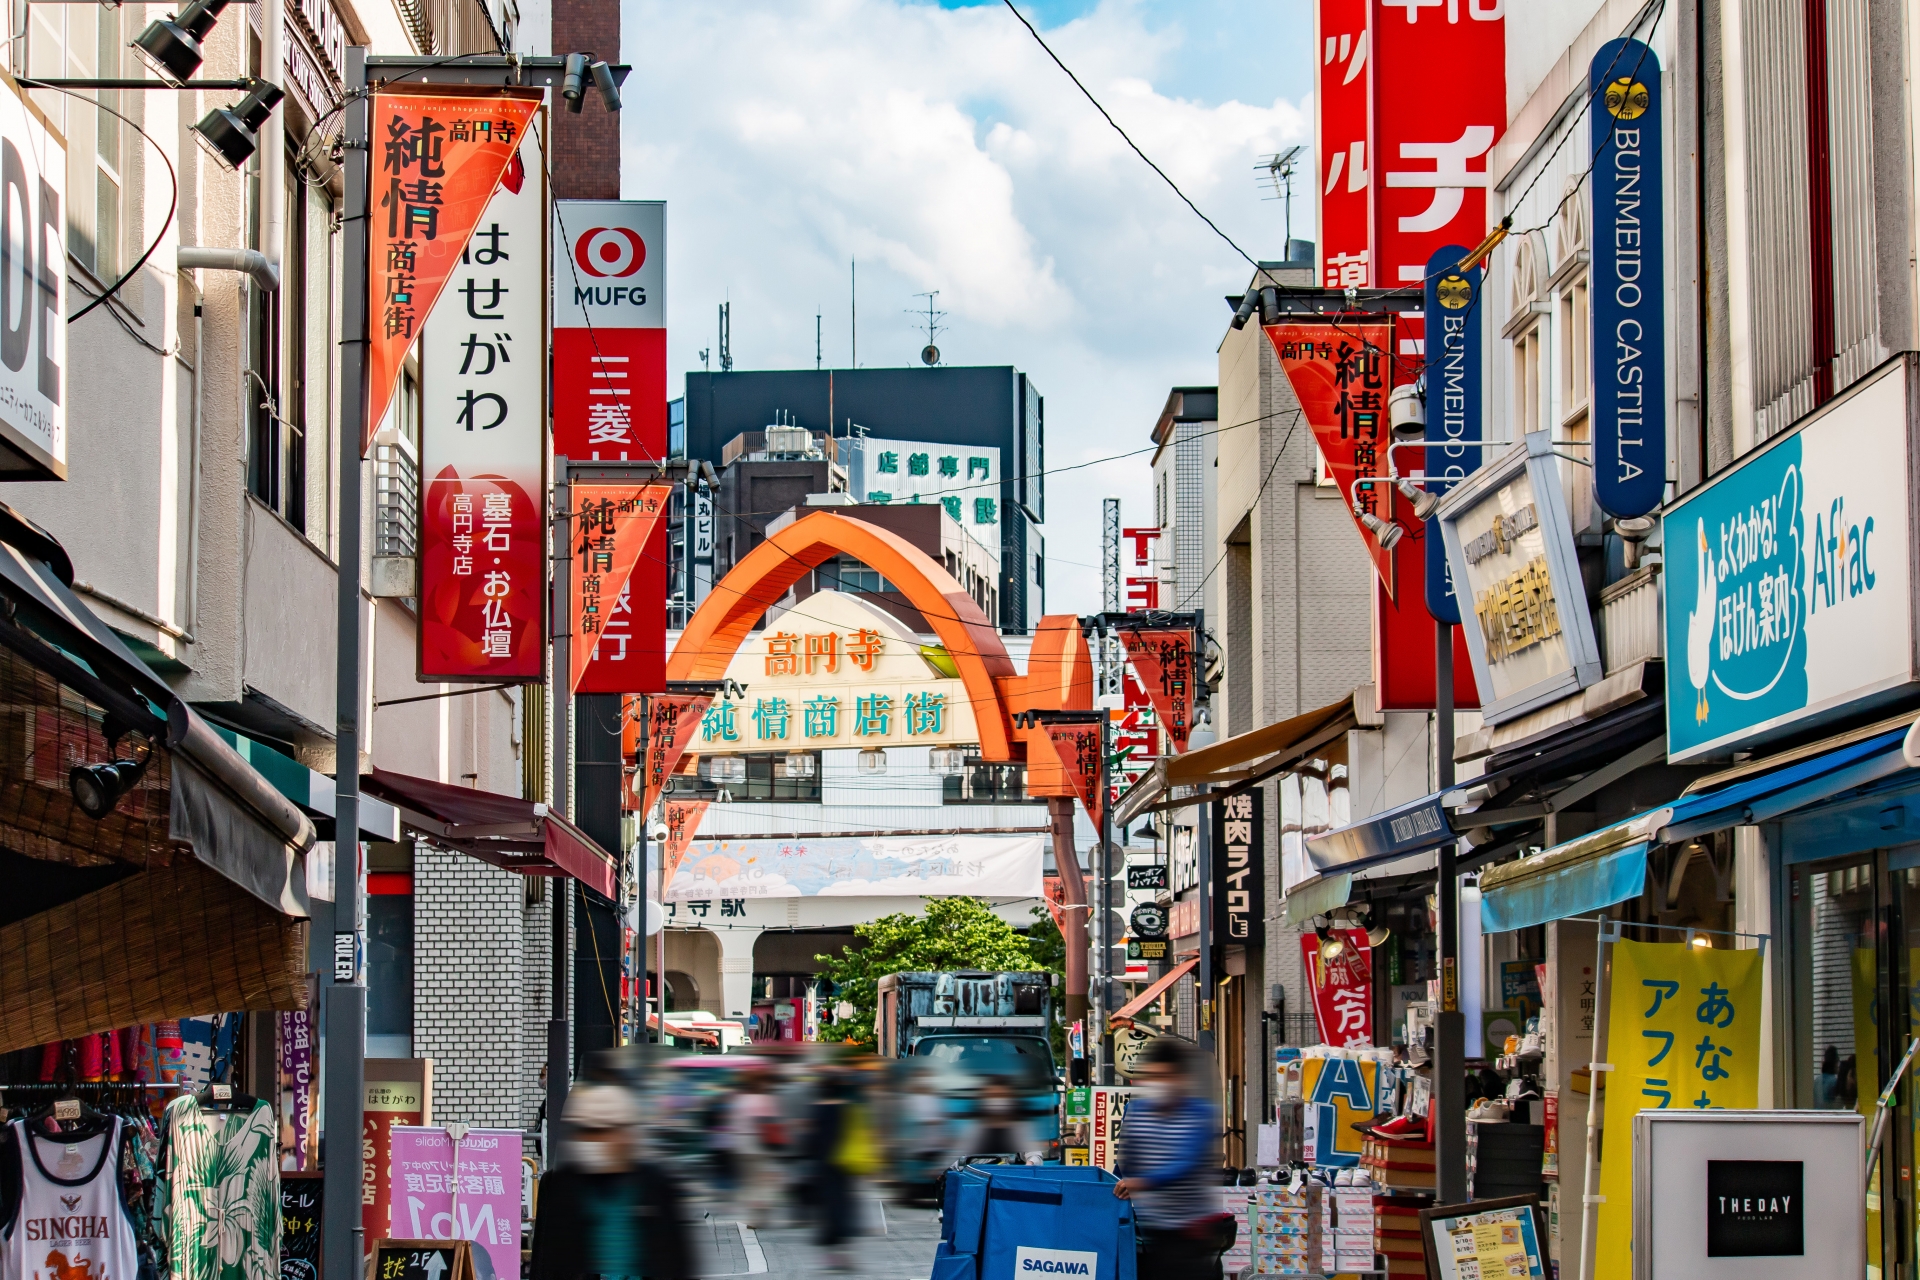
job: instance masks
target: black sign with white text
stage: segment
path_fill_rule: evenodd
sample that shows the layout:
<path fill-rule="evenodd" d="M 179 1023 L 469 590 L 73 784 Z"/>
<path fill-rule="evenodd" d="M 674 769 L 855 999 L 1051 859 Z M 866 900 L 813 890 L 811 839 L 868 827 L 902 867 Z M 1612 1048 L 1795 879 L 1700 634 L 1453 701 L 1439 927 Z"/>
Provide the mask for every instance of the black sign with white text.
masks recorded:
<path fill-rule="evenodd" d="M 1707 1253 L 1709 1257 L 1804 1256 L 1803 1161 L 1709 1160 L 1707 1182 Z"/>
<path fill-rule="evenodd" d="M 1213 806 L 1212 854 L 1215 940 L 1224 946 L 1264 940 L 1263 796 L 1258 788 L 1217 801 Z"/>

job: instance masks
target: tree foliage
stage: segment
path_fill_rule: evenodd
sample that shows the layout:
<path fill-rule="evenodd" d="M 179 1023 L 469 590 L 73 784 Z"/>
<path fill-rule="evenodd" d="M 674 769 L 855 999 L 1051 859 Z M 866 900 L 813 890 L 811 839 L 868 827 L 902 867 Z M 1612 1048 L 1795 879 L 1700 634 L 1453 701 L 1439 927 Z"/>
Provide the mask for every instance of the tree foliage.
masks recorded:
<path fill-rule="evenodd" d="M 1052 967 L 1036 957 L 1032 942 L 1003 921 L 981 899 L 959 897 L 928 900 L 924 914 L 900 913 L 884 916 L 856 927 L 857 943 L 840 956 L 820 955 L 821 975 L 835 984 L 835 999 L 849 1002 L 855 1010 L 850 1018 L 836 1022 L 832 1034 L 852 1044 L 874 1047 L 878 979 L 898 972 L 959 970 L 1032 971 Z"/>

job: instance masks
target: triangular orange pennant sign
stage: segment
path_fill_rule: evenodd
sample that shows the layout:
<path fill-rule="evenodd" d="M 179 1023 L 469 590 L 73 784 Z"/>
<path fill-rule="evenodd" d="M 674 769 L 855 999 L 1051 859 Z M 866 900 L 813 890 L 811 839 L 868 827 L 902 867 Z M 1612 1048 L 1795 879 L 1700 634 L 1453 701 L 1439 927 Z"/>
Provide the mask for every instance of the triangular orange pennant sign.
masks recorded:
<path fill-rule="evenodd" d="M 659 520 L 668 513 L 672 485 L 575 484 L 572 489 L 575 517 L 570 537 L 569 616 L 572 623 L 569 663 L 569 693 L 576 692 L 589 665 L 602 630 Z"/>
<path fill-rule="evenodd" d="M 703 800 L 669 801 L 664 808 L 668 835 L 663 850 L 662 899 L 664 899 L 697 831 L 710 802 Z"/>
<path fill-rule="evenodd" d="M 1388 485 L 1390 430 L 1387 399 L 1393 382 L 1391 325 L 1378 322 L 1334 325 L 1310 323 L 1273 325 L 1265 328 L 1318 445 L 1320 453 L 1351 514 L 1355 509 L 1393 520 L 1393 496 Z M 1353 518 L 1383 585 L 1391 597 L 1395 587 L 1392 557 L 1354 514 Z M 1411 467 L 1402 467 L 1401 473 L 1422 466 L 1415 452 L 1409 450 Z M 1380 482 L 1356 486 L 1361 478 Z"/>
<path fill-rule="evenodd" d="M 368 219 L 368 407 L 362 430 L 363 455 L 389 406 L 406 355 L 468 245 L 490 200 L 517 161 L 521 139 L 542 103 L 544 90 L 512 87 L 475 89 L 397 84 L 373 94 L 370 144 L 373 156 Z M 491 296 L 477 286 L 467 311 L 479 320 L 539 306 L 540 299 L 507 298 L 502 287 Z"/>
<path fill-rule="evenodd" d="M 1100 784 L 1102 737 L 1101 726 L 1097 723 L 1046 724 L 1046 729 L 1062 765 L 1097 830 L 1101 823 L 1105 800 Z"/>
<path fill-rule="evenodd" d="M 1193 676 L 1193 632 L 1182 628 L 1140 629 L 1121 628 L 1120 633 L 1128 656 L 1138 673 L 1140 682 L 1175 753 L 1184 752 L 1191 729 Z"/>
<path fill-rule="evenodd" d="M 638 762 L 639 813 L 650 814 L 665 788 L 666 782 L 679 765 L 694 732 L 712 701 L 710 694 L 671 694 L 649 696 L 645 758 Z M 637 739 L 629 754 L 638 754 L 640 748 Z"/>

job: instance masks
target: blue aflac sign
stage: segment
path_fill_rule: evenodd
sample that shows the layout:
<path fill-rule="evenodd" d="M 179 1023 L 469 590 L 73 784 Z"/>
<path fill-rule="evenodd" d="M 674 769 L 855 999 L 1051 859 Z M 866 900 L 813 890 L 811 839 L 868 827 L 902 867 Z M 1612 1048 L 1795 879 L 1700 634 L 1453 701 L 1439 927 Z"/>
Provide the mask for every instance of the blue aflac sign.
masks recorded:
<path fill-rule="evenodd" d="M 1485 311 L 1476 305 L 1483 269 L 1477 266 L 1464 272 L 1453 269 L 1467 256 L 1467 248 L 1447 245 L 1432 256 L 1426 267 L 1425 320 L 1426 436 L 1424 489 L 1441 495 L 1481 464 L 1483 430 L 1482 403 L 1482 337 Z M 1436 520 L 1429 518 L 1425 531 L 1425 592 L 1428 611 L 1439 621 L 1460 624 L 1461 614 L 1443 541 Z"/>
<path fill-rule="evenodd" d="M 1914 668 L 1909 503 L 1913 433 L 1907 409 L 1909 357 L 1897 361 L 1667 510 L 1663 518 L 1668 754 L 1677 761 L 1750 744 L 1767 735 L 1905 689 L 1920 679 Z"/>
<path fill-rule="evenodd" d="M 1613 40 L 1602 46 L 1590 64 L 1593 223 L 1590 284 L 1592 303 L 1594 469 L 1597 501 L 1615 517 L 1641 516 L 1660 508 L 1666 477 L 1665 301 L 1663 240 L 1662 107 L 1659 60 L 1650 48 L 1637 40 Z"/>

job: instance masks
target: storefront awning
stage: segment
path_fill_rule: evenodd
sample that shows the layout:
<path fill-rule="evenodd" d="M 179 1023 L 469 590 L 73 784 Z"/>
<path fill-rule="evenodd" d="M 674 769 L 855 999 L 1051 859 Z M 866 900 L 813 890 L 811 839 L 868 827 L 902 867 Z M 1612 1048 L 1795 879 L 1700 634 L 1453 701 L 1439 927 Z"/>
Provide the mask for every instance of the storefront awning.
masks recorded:
<path fill-rule="evenodd" d="M 320 839 L 334 840 L 333 821 L 338 786 L 333 778 L 312 769 L 272 747 L 224 727 L 214 726 L 214 732 L 279 792 L 314 820 Z M 400 824 L 397 810 L 379 799 L 363 794 L 358 802 L 358 824 L 363 841 L 392 842 L 400 839 Z"/>
<path fill-rule="evenodd" d="M 361 780 L 365 791 L 396 806 L 403 825 L 436 844 L 465 852 L 489 864 L 523 874 L 572 877 L 610 899 L 615 898 L 616 863 L 614 857 L 573 824 L 540 803 L 375 769 Z"/>
<path fill-rule="evenodd" d="M 1327 706 L 1181 755 L 1160 758 L 1120 799 L 1113 814 L 1116 827 L 1123 828 L 1144 813 L 1202 803 L 1205 796 L 1173 797 L 1174 788 L 1206 786 L 1218 790 L 1255 782 L 1288 768 L 1356 726 L 1352 696 Z"/>
<path fill-rule="evenodd" d="M 1430 850 L 1457 839 L 1463 833 L 1452 825 L 1452 813 L 1442 805 L 1443 792 L 1435 792 L 1348 826 L 1308 838 L 1306 845 L 1310 864 L 1321 874 L 1356 871 Z"/>
<path fill-rule="evenodd" d="M 1910 768 L 1901 751 L 1908 727 L 1902 724 L 1863 737 L 1849 735 L 1823 752 L 1789 752 L 1789 761 L 1768 770 L 1761 761 L 1695 784 L 1709 788 L 1512 863 L 1488 869 L 1481 877 L 1483 929 L 1507 931 L 1600 908 L 1639 894 L 1644 884 L 1648 851 L 1652 845 L 1680 842 L 1728 828 L 1774 821 L 1805 807 L 1878 782 Z"/>
<path fill-rule="evenodd" d="M 1132 1017 L 1141 1010 L 1149 1006 L 1177 981 L 1194 970 L 1199 963 L 1197 958 L 1183 962 L 1155 981 L 1141 993 L 1112 1014 L 1109 1019 L 1110 1024 Z"/>

